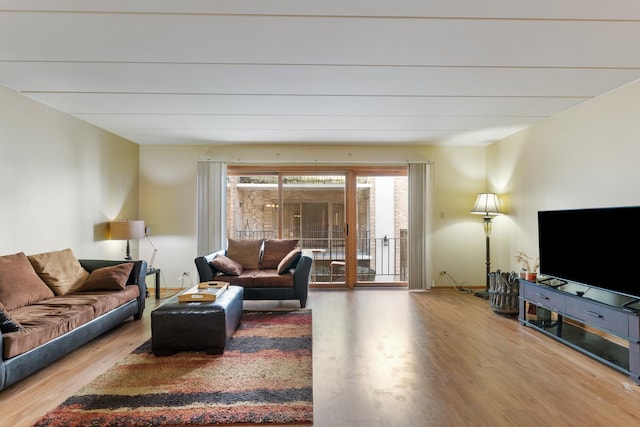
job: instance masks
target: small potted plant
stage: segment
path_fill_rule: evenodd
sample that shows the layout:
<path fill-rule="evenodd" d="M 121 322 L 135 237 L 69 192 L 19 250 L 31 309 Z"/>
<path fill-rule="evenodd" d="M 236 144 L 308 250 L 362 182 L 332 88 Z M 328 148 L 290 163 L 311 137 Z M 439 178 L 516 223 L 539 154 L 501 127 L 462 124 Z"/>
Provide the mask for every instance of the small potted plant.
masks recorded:
<path fill-rule="evenodd" d="M 534 258 L 528 255 L 524 251 L 519 251 L 516 255 L 516 259 L 517 263 L 521 265 L 522 269 L 520 273 L 520 278 L 530 281 L 536 281 L 537 273 L 539 266 L 539 257 Z"/>

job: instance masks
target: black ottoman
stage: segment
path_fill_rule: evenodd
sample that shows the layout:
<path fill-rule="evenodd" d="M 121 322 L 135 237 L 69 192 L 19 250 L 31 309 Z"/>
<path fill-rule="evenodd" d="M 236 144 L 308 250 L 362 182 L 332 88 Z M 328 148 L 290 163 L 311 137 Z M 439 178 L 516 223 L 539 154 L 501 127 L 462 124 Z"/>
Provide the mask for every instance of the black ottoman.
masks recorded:
<path fill-rule="evenodd" d="M 230 286 L 227 290 L 214 301 L 208 302 L 178 302 L 178 295 L 171 298 L 151 312 L 152 350 L 155 356 L 166 356 L 178 351 L 204 351 L 208 354 L 223 354 L 228 338 L 232 335 L 240 321 L 243 309 L 243 288 L 239 286 Z"/>

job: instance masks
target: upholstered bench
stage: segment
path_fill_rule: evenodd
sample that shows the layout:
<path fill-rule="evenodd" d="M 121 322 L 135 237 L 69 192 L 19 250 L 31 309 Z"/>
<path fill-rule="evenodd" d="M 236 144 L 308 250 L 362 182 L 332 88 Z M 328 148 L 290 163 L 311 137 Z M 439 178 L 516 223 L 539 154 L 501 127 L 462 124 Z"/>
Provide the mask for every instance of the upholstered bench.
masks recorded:
<path fill-rule="evenodd" d="M 214 301 L 180 302 L 177 295 L 171 298 L 151 312 L 152 344 L 152 350 L 155 356 L 166 356 L 178 351 L 204 351 L 208 354 L 220 354 L 224 352 L 227 341 L 239 324 L 243 309 L 243 288 L 239 286 L 229 286 L 229 288 Z"/>

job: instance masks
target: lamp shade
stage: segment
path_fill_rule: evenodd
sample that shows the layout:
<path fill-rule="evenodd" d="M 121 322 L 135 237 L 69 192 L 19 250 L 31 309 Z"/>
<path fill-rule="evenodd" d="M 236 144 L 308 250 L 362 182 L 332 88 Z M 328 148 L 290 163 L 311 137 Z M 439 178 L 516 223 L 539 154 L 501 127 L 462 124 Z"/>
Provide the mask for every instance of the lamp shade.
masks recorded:
<path fill-rule="evenodd" d="M 133 220 L 129 221 L 116 221 L 110 222 L 110 240 L 121 240 L 140 239 L 145 236 L 145 229 L 143 220 Z"/>
<path fill-rule="evenodd" d="M 480 214 L 486 216 L 498 215 L 502 213 L 500 209 L 500 202 L 497 195 L 493 193 L 479 193 L 474 206 L 470 213 L 473 214 Z"/>

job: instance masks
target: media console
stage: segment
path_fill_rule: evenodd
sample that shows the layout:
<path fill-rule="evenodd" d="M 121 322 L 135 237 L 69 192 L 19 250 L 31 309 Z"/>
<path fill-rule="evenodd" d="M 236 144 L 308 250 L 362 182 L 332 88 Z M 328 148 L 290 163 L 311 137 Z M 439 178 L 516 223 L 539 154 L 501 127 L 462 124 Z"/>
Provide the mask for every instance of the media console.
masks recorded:
<path fill-rule="evenodd" d="M 605 364 L 626 374 L 636 383 L 640 385 L 640 301 L 623 295 L 577 284 L 551 280 L 540 283 L 519 279 L 519 320 L 521 325 L 531 327 Z"/>

